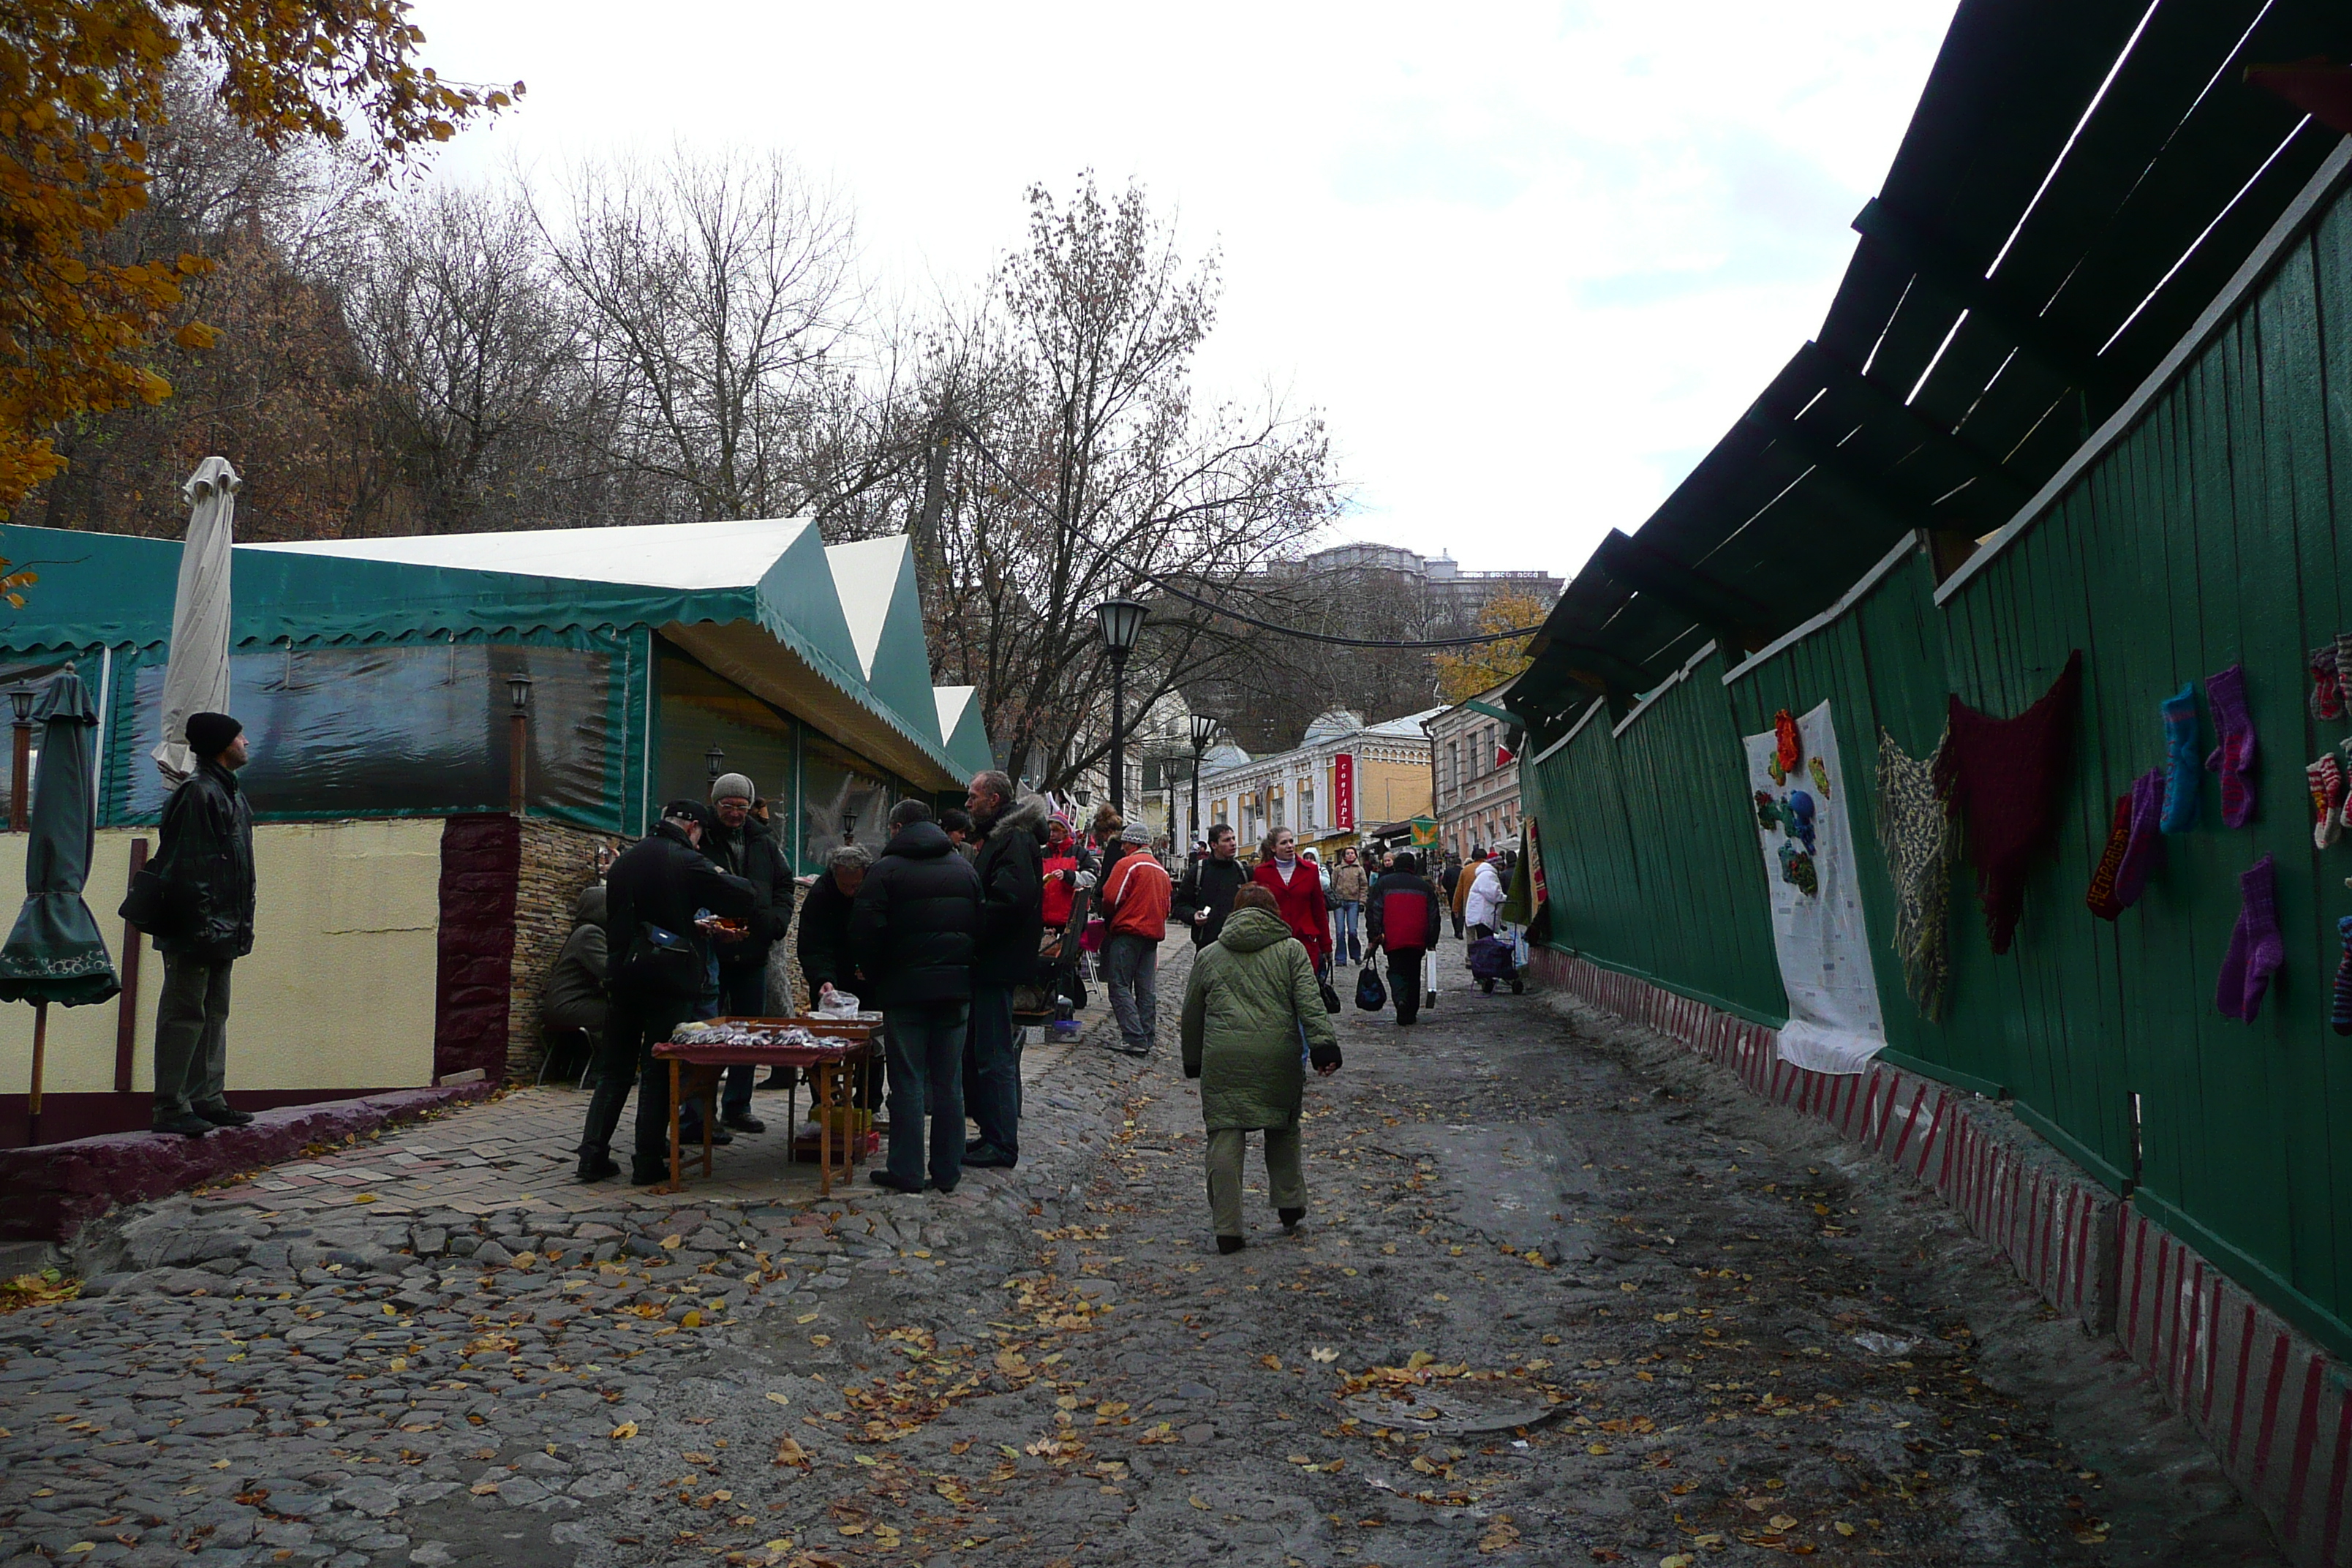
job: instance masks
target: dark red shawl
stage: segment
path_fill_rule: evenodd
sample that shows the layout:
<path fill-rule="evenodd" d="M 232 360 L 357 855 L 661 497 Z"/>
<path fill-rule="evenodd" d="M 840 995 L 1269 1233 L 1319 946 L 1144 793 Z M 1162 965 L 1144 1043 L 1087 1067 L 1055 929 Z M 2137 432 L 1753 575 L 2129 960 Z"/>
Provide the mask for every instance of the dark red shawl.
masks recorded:
<path fill-rule="evenodd" d="M 1939 758 L 1937 783 L 1949 814 L 1964 825 L 1967 854 L 1977 868 L 1978 889 L 1993 952 L 2008 952 L 2021 909 L 2025 880 L 2033 859 L 2047 848 L 2056 830 L 2064 773 L 2072 754 L 2081 690 L 2082 653 L 2076 649 L 2051 689 L 2013 719 L 1996 719 L 1973 710 L 1954 695 L 1948 701 L 1949 737 Z"/>

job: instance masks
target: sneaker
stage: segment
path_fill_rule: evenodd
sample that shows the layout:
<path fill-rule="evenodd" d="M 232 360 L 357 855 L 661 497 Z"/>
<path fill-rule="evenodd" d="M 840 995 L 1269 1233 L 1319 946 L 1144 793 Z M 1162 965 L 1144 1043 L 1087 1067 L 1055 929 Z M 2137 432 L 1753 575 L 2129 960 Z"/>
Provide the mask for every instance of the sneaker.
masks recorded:
<path fill-rule="evenodd" d="M 1148 1057 L 1151 1052 L 1153 1047 L 1150 1043 L 1139 1044 L 1122 1043 L 1118 1049 L 1124 1054 L 1138 1058 Z"/>
<path fill-rule="evenodd" d="M 153 1131 L 160 1133 L 170 1133 L 193 1138 L 200 1138 L 213 1131 L 215 1124 L 191 1111 L 157 1121 L 153 1125 Z"/>
<path fill-rule="evenodd" d="M 193 1108 L 194 1114 L 215 1126 L 237 1127 L 250 1124 L 255 1119 L 252 1114 L 233 1109 L 224 1103 L 217 1106 L 198 1105 Z"/>
<path fill-rule="evenodd" d="M 721 1124 L 723 1128 L 752 1134 L 765 1132 L 765 1122 L 748 1111 L 723 1114 Z"/>

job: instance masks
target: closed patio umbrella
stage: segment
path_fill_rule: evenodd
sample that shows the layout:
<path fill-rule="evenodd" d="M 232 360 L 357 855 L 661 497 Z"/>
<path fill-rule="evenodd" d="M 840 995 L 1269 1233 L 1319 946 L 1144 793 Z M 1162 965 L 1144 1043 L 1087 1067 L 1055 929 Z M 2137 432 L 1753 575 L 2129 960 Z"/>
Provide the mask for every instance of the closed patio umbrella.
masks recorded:
<path fill-rule="evenodd" d="M 175 785 L 194 772 L 197 760 L 184 741 L 184 724 L 192 713 L 229 710 L 228 637 L 231 602 L 231 552 L 235 498 L 242 480 L 225 458 L 208 457 L 182 488 L 193 509 L 178 574 L 170 647 L 161 705 L 162 735 L 152 754 L 167 781 Z"/>
<path fill-rule="evenodd" d="M 38 1142 L 47 1005 L 81 1005 L 106 1002 L 121 990 L 110 955 L 82 896 L 91 860 L 94 836 L 93 742 L 96 713 L 73 666 L 68 665 L 52 679 L 36 717 L 43 728 L 26 848 L 25 902 L 5 945 L 0 945 L 0 1000 L 33 1002 L 37 1010 L 28 1108 L 28 1142 Z"/>

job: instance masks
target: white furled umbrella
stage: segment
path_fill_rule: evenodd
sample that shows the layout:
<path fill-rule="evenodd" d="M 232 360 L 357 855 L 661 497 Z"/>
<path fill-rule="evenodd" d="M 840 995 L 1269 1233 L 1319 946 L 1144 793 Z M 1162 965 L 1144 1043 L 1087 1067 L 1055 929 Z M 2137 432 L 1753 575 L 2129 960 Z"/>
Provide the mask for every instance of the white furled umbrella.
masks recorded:
<path fill-rule="evenodd" d="M 194 712 L 226 712 L 230 692 L 228 648 L 231 605 L 231 552 L 235 497 L 242 480 L 226 458 L 209 456 L 182 488 L 193 509 L 179 570 L 168 662 L 162 700 L 162 734 L 152 754 L 165 779 L 175 785 L 193 773 L 198 760 L 184 741 L 184 722 Z"/>

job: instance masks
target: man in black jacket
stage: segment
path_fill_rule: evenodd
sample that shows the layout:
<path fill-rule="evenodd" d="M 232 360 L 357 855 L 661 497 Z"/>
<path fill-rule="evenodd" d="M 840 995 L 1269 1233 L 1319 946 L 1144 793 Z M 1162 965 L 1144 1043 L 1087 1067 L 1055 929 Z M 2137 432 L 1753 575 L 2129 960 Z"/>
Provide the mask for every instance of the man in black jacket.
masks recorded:
<path fill-rule="evenodd" d="M 653 1184 L 667 1176 L 668 1076 L 652 1056 L 653 1047 L 696 1014 L 709 970 L 710 944 L 696 922 L 700 910 L 737 921 L 750 918 L 757 899 L 751 882 L 723 871 L 698 847 L 712 819 L 702 803 L 681 799 L 667 805 L 655 829 L 616 859 L 607 874 L 607 939 L 612 997 L 598 1075 L 579 1152 L 579 1179 L 591 1182 L 617 1173 L 609 1147 L 633 1079 L 638 1090 L 632 1184 Z"/>
<path fill-rule="evenodd" d="M 1171 918 L 1189 925 L 1195 948 L 1203 948 L 1215 942 L 1233 906 L 1235 894 L 1251 880 L 1249 871 L 1238 862 L 1236 833 L 1231 826 L 1221 823 L 1211 827 L 1207 857 L 1192 861 L 1173 897 Z"/>
<path fill-rule="evenodd" d="M 153 1126 L 158 1131 L 201 1137 L 216 1125 L 244 1125 L 253 1117 L 229 1108 L 225 1100 L 226 1036 L 233 962 L 252 951 L 257 898 L 250 807 L 234 775 L 249 757 L 242 725 L 228 714 L 195 713 L 185 721 L 184 737 L 199 761 L 196 770 L 174 790 L 163 813 L 159 854 L 151 868 L 163 883 L 173 926 L 153 934 L 165 968 L 156 1027 Z"/>
<path fill-rule="evenodd" d="M 856 896 L 849 943 L 885 1015 L 890 1131 L 887 1168 L 868 1173 L 872 1184 L 906 1194 L 921 1191 L 925 1173 L 925 1116 L 930 1119 L 928 1150 L 930 1182 L 942 1192 L 953 1190 L 960 1178 L 964 1152 L 961 1069 L 980 918 L 980 879 L 923 801 L 901 802 L 889 815 L 893 836 Z"/>
<path fill-rule="evenodd" d="M 791 868 L 769 826 L 752 814 L 757 794 L 751 779 L 740 773 L 727 773 L 713 782 L 710 793 L 714 823 L 701 847 L 722 869 L 749 880 L 755 891 L 755 905 L 745 937 L 719 940 L 719 1009 L 724 1016 L 756 1016 L 764 1012 L 767 965 L 771 948 L 788 930 L 793 910 L 793 885 Z M 751 1112 L 751 1098 L 758 1069 L 749 1063 L 729 1067 L 721 1103 L 721 1123 L 726 1128 L 753 1133 L 764 1131 L 764 1124 Z"/>
<path fill-rule="evenodd" d="M 1013 783 L 1002 771 L 977 773 L 969 785 L 966 804 L 982 837 L 975 866 L 982 886 L 982 927 L 972 963 L 972 1004 L 966 1054 L 968 1095 L 982 1137 L 964 1152 L 966 1165 L 1010 1167 L 1017 1163 L 1021 1095 L 1019 1039 L 1013 1024 L 1013 989 L 1037 980 L 1043 931 L 1041 848 L 1048 808 L 1042 797 L 1014 798 Z"/>

